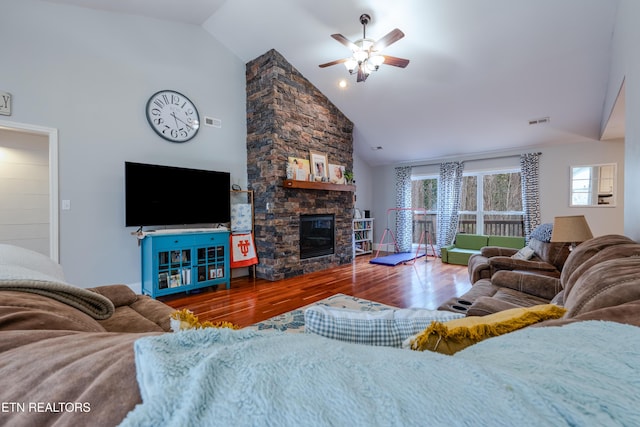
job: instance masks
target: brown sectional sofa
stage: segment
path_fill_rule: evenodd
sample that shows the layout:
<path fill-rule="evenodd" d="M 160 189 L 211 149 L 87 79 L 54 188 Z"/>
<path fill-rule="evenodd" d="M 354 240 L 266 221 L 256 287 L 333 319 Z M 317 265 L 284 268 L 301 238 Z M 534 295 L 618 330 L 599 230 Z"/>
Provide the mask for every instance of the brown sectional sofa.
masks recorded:
<path fill-rule="evenodd" d="M 516 307 L 524 307 L 553 302 L 562 305 L 569 310 L 564 318 L 575 318 L 589 312 L 632 302 L 636 303 L 640 298 L 640 245 L 627 237 L 618 235 L 607 235 L 597 237 L 583 243 L 574 249 L 567 259 L 560 277 L 551 277 L 528 272 L 508 271 L 498 271 L 489 279 L 482 279 L 476 282 L 468 292 L 443 304 L 440 309 L 466 313 L 468 315 L 485 315 Z"/>
<path fill-rule="evenodd" d="M 27 408 L 2 414 L 2 421 L 14 426 L 49 425 L 117 425 L 141 400 L 136 377 L 133 342 L 144 336 L 169 332 L 169 317 L 174 309 L 147 296 L 137 295 L 124 285 L 102 286 L 93 290 L 110 299 L 115 307 L 114 315 L 104 320 L 97 320 L 75 308 L 51 298 L 27 292 L 0 290 L 0 369 L 3 385 L 0 389 L 0 401 L 55 406 Z M 84 405 L 69 412 L 68 406 L 61 410 L 60 401 Z"/>
<path fill-rule="evenodd" d="M 116 426 L 135 405 L 141 402 L 136 376 L 133 342 L 144 336 L 161 334 L 170 331 L 169 318 L 174 309 L 147 296 L 137 295 L 126 285 L 103 286 L 87 290 L 78 288 L 78 292 L 94 294 L 108 306 L 109 314 L 93 315 L 72 305 L 87 308 L 77 302 L 83 298 L 72 294 L 65 294 L 54 286 L 59 283 L 64 290 L 74 287 L 63 283 L 64 278 L 60 267 L 44 256 L 6 245 L 0 245 L 0 375 L 2 379 L 0 390 L 0 402 L 5 402 L 7 410 L 0 414 L 0 424 L 15 426 L 76 425 Z M 51 288 L 38 289 L 48 282 Z M 13 290 L 24 286 L 28 289 Z"/>
<path fill-rule="evenodd" d="M 511 257 L 519 251 L 516 249 L 505 247 L 488 246 L 482 248 L 479 254 L 471 255 L 468 262 L 469 277 L 472 284 L 476 283 L 479 279 L 490 279 L 497 271 L 508 270 L 527 271 L 538 274 L 554 277 L 559 277 L 565 262 L 570 253 L 568 244 L 564 243 L 557 243 L 545 242 L 531 237 L 527 246 L 534 250 L 534 254 L 529 260 L 515 259 Z"/>

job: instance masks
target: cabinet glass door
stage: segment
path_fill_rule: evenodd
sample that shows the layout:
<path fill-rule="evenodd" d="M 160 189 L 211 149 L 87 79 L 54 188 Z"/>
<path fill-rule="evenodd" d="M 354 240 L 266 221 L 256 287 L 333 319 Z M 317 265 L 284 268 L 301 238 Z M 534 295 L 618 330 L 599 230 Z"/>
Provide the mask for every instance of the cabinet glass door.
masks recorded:
<path fill-rule="evenodd" d="M 176 250 L 162 251 L 158 252 L 158 289 L 176 288 L 177 287 L 192 285 L 191 270 L 191 253 L 190 249 L 183 249 L 181 250 Z"/>
<path fill-rule="evenodd" d="M 212 280 L 221 279 L 225 277 L 225 250 L 224 246 L 209 246 L 197 249 L 197 270 L 198 274 L 197 281 L 202 282 Z"/>

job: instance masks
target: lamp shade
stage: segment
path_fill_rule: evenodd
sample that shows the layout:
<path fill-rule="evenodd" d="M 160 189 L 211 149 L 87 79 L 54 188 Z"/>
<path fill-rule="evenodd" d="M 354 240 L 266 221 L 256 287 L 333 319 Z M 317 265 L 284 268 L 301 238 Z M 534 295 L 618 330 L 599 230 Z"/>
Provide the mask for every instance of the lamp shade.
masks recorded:
<path fill-rule="evenodd" d="M 553 230 L 552 231 L 551 242 L 569 242 L 574 243 L 579 242 L 583 242 L 592 238 L 593 236 L 584 215 L 577 215 L 575 216 L 559 216 L 554 218 Z"/>

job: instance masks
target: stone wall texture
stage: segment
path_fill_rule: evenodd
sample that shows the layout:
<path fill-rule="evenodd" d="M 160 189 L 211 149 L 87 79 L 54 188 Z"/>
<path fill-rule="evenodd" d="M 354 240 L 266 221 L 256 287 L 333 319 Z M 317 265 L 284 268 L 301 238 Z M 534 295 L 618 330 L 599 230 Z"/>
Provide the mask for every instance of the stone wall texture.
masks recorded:
<path fill-rule="evenodd" d="M 259 261 L 256 271 L 256 276 L 270 280 L 278 280 L 328 268 L 352 262 L 352 214 L 354 205 L 353 192 L 283 188 L 288 157 L 309 158 L 310 150 L 328 154 L 328 163 L 344 165 L 348 169 L 353 169 L 353 123 L 276 51 L 271 50 L 246 64 L 247 94 L 247 163 L 249 188 L 254 191 L 255 214 L 255 243 Z M 305 214 L 335 214 L 335 254 L 303 260 L 299 258 L 299 216 Z"/>

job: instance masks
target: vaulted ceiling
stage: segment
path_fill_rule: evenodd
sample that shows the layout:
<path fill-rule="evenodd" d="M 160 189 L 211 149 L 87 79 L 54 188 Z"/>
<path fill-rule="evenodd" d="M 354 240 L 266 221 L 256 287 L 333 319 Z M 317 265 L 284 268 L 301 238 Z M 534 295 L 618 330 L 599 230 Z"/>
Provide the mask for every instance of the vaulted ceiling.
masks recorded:
<path fill-rule="evenodd" d="M 611 45 L 618 0 L 357 0 L 47 0 L 56 2 L 200 25 L 246 63 L 272 48 L 280 53 L 355 123 L 355 152 L 370 165 L 391 164 L 561 143 L 577 143 L 602 138 L 601 120 L 611 112 L 603 112 L 611 54 Z M 406 69 L 385 65 L 360 84 L 340 65 L 321 69 L 317 65 L 348 56 L 349 50 L 329 36 L 337 32 L 354 41 L 363 35 L 358 17 L 363 13 L 371 14 L 372 20 L 367 29 L 367 36 L 376 40 L 397 27 L 405 33 L 405 37 L 384 50 L 384 54 L 411 59 Z M 549 122 L 533 125 L 528 122 L 549 117 Z M 344 89 L 337 85 L 343 78 L 348 82 Z"/>

